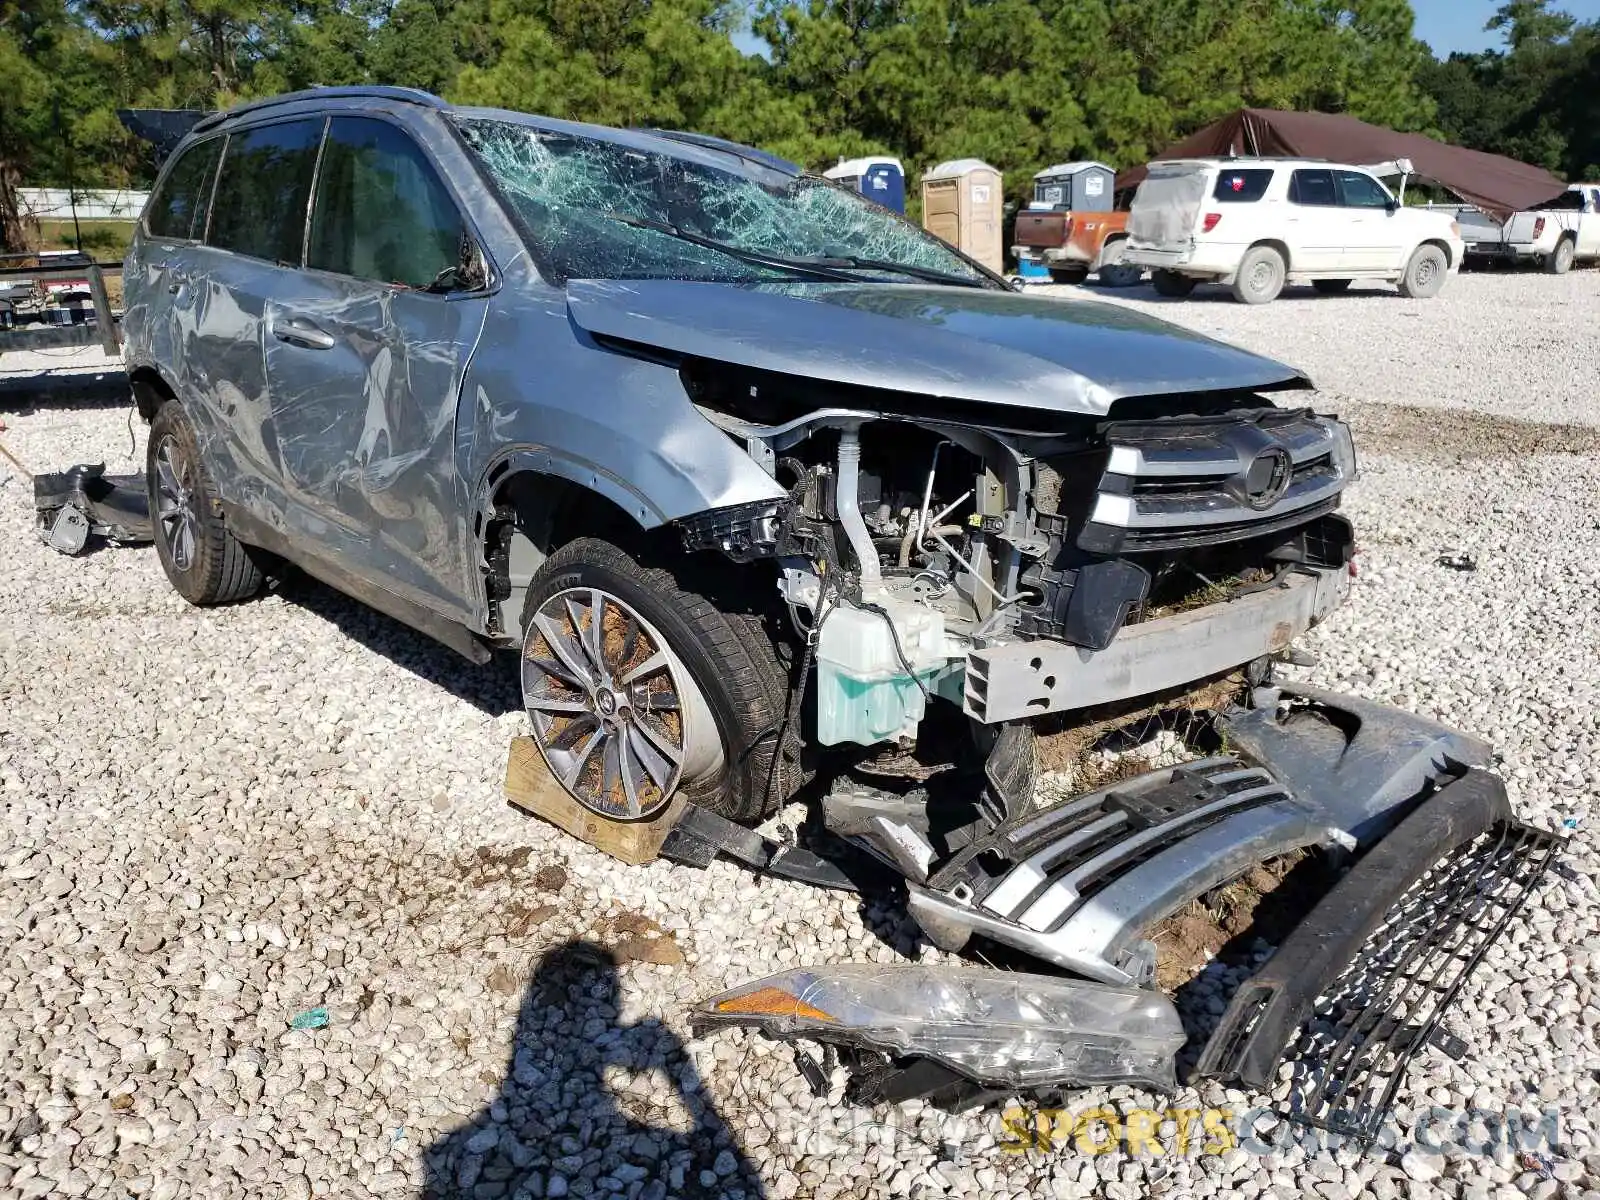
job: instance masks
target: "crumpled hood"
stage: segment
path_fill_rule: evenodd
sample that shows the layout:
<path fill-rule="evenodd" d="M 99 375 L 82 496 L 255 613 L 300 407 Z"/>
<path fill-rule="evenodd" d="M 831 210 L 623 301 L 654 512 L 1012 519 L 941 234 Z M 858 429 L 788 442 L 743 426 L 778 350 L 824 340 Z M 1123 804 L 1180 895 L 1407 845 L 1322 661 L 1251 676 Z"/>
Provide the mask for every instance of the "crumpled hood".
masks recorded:
<path fill-rule="evenodd" d="M 571 321 L 589 333 L 679 354 L 826 381 L 1013 407 L 1103 416 L 1118 398 L 1228 389 L 1309 388 L 1309 379 L 1291 367 L 1117 305 L 938 285 L 795 283 L 731 284 L 660 280 L 571 280 L 566 287 Z"/>

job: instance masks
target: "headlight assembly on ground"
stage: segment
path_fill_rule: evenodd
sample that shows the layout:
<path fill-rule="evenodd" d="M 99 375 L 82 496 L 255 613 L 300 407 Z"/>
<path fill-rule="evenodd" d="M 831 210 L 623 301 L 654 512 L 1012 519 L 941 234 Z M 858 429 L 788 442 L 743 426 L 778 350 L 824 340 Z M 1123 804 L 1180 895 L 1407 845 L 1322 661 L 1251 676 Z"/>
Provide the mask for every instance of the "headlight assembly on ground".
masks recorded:
<path fill-rule="evenodd" d="M 1137 1083 L 1164 1089 L 1174 1088 L 1174 1054 L 1186 1038 L 1172 1002 L 1157 992 L 1054 977 L 949 966 L 849 964 L 798 969 L 764 978 L 708 999 L 695 1012 L 696 1025 L 747 1024 L 775 1037 L 799 1037 L 933 1059 L 980 1083 L 1013 1087 Z"/>

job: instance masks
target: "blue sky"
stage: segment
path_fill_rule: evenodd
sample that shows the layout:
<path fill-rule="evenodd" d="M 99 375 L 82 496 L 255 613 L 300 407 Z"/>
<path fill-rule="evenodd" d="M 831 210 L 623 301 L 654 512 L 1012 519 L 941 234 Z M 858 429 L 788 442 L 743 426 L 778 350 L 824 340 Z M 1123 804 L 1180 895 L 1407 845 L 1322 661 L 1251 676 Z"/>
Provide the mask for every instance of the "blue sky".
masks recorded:
<path fill-rule="evenodd" d="M 1446 58 L 1451 51 L 1473 52 L 1503 46 L 1498 33 L 1486 33 L 1483 27 L 1501 4 L 1503 0 L 1412 0 L 1416 16 L 1415 32 L 1418 37 L 1429 43 L 1437 56 Z M 1554 7 L 1585 21 L 1600 19 L 1600 0 L 1558 0 Z M 746 30 L 734 35 L 733 41 L 747 53 L 758 53 L 766 48 Z"/>
<path fill-rule="evenodd" d="M 1474 52 L 1490 48 L 1501 48 L 1503 43 L 1498 32 L 1485 32 L 1483 27 L 1501 5 L 1502 0 L 1411 0 L 1416 15 L 1415 32 L 1417 37 L 1429 43 L 1437 56 L 1445 57 L 1452 51 Z M 1552 7 L 1582 20 L 1600 19 L 1600 0 L 1558 0 Z"/>

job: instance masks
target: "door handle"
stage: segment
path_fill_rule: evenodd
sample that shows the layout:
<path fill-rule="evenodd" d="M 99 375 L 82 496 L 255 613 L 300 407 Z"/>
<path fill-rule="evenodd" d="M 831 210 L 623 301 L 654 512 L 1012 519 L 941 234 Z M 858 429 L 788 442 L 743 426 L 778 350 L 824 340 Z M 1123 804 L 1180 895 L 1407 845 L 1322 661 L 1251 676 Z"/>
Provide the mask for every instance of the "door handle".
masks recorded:
<path fill-rule="evenodd" d="M 271 325 L 272 334 L 279 340 L 305 348 L 323 350 L 331 349 L 335 344 L 335 338 L 304 317 L 274 318 Z"/>

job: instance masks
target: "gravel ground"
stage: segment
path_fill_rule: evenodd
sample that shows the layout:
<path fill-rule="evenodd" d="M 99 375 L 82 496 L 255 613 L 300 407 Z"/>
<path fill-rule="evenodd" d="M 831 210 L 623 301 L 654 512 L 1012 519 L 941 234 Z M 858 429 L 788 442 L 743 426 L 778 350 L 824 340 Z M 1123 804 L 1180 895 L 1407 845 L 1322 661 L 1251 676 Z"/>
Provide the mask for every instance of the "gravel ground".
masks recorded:
<path fill-rule="evenodd" d="M 1461 277 L 1430 303 L 1359 291 L 1338 299 L 1292 295 L 1264 309 L 1130 292 L 1114 298 L 1304 366 L 1356 425 L 1365 476 L 1348 503 L 1361 535 L 1361 578 L 1353 601 L 1306 644 L 1323 659 L 1314 680 L 1440 717 L 1496 742 L 1520 811 L 1546 826 L 1577 820 L 1567 873 L 1549 884 L 1512 939 L 1492 952 L 1452 1021 L 1474 1050 L 1460 1065 L 1427 1053 L 1397 1116 L 1402 1140 L 1422 1107 L 1557 1110 L 1562 1147 L 1533 1156 L 1412 1153 L 1399 1162 L 1299 1147 L 1273 1151 L 1157 1156 L 1007 1153 L 997 1113 L 950 1120 L 914 1106 L 865 1110 L 810 1095 L 785 1048 L 733 1031 L 695 1042 L 682 1016 L 693 999 L 785 966 L 820 961 L 896 961 L 910 936 L 895 914 L 732 868 L 624 867 L 506 806 L 500 792 L 507 740 L 523 728 L 514 685 L 309 582 L 226 610 L 193 610 L 176 597 L 149 549 L 104 549 L 74 561 L 39 544 L 25 481 L 0 458 L 0 797 L 0 937 L 8 944 L 0 1000 L 0 1196 L 332 1196 L 457 1194 L 485 1197 L 727 1195 L 1257 1196 L 1578 1196 L 1600 1187 L 1596 1131 L 1600 860 L 1585 832 L 1600 760 L 1600 646 L 1594 600 L 1600 577 L 1600 401 L 1597 273 Z M 126 409 L 112 390 L 66 403 L 28 400 L 73 359 L 0 358 L 0 440 L 38 470 L 105 457 L 113 470 L 131 467 Z M 1260 1098 L 1212 1087 L 1164 1098 L 1122 1088 L 1074 1095 L 1071 1106 L 1248 1108 Z M 1039 289 L 1074 302 L 1089 289 Z M 1475 570 L 1438 565 L 1464 552 Z"/>

